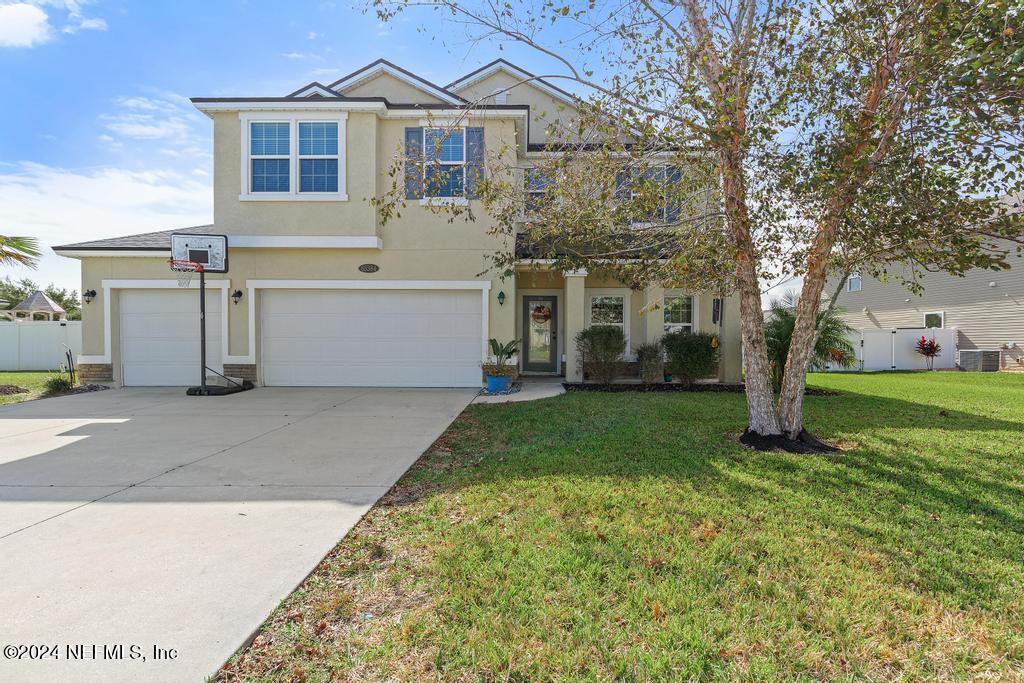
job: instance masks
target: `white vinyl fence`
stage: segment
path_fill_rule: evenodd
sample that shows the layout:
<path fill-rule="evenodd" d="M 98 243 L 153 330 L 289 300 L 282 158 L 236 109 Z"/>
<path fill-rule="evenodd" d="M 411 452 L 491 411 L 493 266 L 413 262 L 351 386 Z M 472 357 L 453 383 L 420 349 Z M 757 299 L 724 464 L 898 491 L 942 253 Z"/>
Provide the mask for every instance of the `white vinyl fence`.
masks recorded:
<path fill-rule="evenodd" d="M 18 322 L 0 322 L 0 371 L 8 371 L 57 370 L 65 361 L 67 348 L 70 348 L 75 359 L 82 351 L 82 340 L 81 321 L 20 321 Z"/>
<path fill-rule="evenodd" d="M 928 369 L 926 359 L 915 351 L 916 342 L 923 336 L 928 339 L 934 339 L 941 345 L 941 353 L 934 360 L 933 369 L 952 369 L 956 367 L 957 347 L 957 330 L 952 328 L 898 328 L 889 330 L 860 330 L 851 334 L 851 341 L 856 351 L 858 363 L 849 368 L 843 368 L 830 364 L 828 369 L 833 371 L 854 370 L 921 370 Z"/>

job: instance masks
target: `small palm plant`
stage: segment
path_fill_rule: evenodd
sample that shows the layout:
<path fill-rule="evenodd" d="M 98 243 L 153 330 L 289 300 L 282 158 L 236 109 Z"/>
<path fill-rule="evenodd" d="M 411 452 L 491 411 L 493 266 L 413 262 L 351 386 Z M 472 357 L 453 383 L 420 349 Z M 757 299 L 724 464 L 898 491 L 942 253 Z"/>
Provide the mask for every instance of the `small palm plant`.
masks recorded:
<path fill-rule="evenodd" d="M 503 344 L 496 339 L 489 339 L 491 354 L 495 357 L 495 362 L 488 370 L 488 374 L 499 376 L 511 375 L 513 368 L 508 365 L 508 361 L 518 352 L 518 348 L 519 340 L 512 340 Z"/>
<path fill-rule="evenodd" d="M 830 362 L 843 367 L 852 367 L 856 362 L 855 350 L 849 336 L 853 331 L 840 316 L 840 311 L 823 309 L 818 312 L 816 321 L 817 335 L 809 367 L 811 371 L 824 370 Z M 797 298 L 793 292 L 788 292 L 779 299 L 773 300 L 765 322 L 765 334 L 770 364 L 771 379 L 775 392 L 781 390 L 784 372 L 796 321 L 795 310 Z"/>
<path fill-rule="evenodd" d="M 20 265 L 35 268 L 41 255 L 37 239 L 29 237 L 9 236 L 0 235 L 0 265 Z"/>

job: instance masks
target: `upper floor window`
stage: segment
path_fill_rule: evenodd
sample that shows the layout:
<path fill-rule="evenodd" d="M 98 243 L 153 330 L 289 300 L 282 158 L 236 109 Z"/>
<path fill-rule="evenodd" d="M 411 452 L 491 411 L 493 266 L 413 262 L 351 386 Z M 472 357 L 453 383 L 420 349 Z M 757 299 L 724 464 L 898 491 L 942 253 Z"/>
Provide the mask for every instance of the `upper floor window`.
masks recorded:
<path fill-rule="evenodd" d="M 345 125 L 345 118 L 331 119 L 313 118 L 298 114 L 278 120 L 256 120 L 250 114 L 242 113 L 244 143 L 242 189 L 240 199 L 315 200 L 344 200 L 344 166 L 342 162 Z"/>
<path fill-rule="evenodd" d="M 859 292 L 862 288 L 862 283 L 861 274 L 855 271 L 850 274 L 847 281 L 847 292 Z"/>
<path fill-rule="evenodd" d="M 410 127 L 405 130 L 406 155 L 405 172 L 406 199 L 417 199 L 428 204 L 433 198 L 445 201 L 463 201 L 477 197 L 477 183 L 483 177 L 484 131 L 483 127 Z"/>
<path fill-rule="evenodd" d="M 544 201 L 547 196 L 551 181 L 542 170 L 535 168 L 527 168 L 525 171 L 525 211 L 527 215 L 534 214 L 542 208 Z"/>
<path fill-rule="evenodd" d="M 665 333 L 680 331 L 693 332 L 693 299 L 689 296 L 665 296 L 664 301 L 664 329 Z"/>
<path fill-rule="evenodd" d="M 642 172 L 636 171 L 623 171 L 618 174 L 616 180 L 616 197 L 621 202 L 634 202 L 638 204 L 632 212 L 636 215 L 630 219 L 630 223 L 674 223 L 680 219 L 680 201 L 674 196 L 678 191 L 678 187 L 681 180 L 681 173 L 677 167 L 666 165 L 650 166 Z M 650 192 L 656 192 L 660 195 L 658 204 L 651 206 L 655 202 L 646 200 Z M 650 206 L 650 210 L 643 210 L 639 204 Z"/>
<path fill-rule="evenodd" d="M 944 328 L 944 312 L 926 312 L 923 316 L 924 328 Z"/>
<path fill-rule="evenodd" d="M 445 129 L 441 128 L 424 128 L 424 148 L 426 152 L 426 162 L 424 172 L 425 186 L 429 197 L 465 197 L 466 137 L 464 128 Z"/>

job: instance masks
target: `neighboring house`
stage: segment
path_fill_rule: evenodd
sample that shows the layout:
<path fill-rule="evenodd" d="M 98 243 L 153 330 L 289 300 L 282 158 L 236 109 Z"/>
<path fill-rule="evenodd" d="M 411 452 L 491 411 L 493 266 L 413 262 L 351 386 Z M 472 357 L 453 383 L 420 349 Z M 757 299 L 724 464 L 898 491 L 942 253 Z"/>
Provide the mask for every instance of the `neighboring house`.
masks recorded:
<path fill-rule="evenodd" d="M 896 281 L 884 282 L 855 273 L 849 277 L 839 296 L 837 304 L 848 324 L 856 330 L 869 330 L 899 328 L 954 328 L 957 332 L 958 351 L 969 350 L 1000 351 L 1000 368 L 1013 370 L 1024 369 L 1024 258 L 1013 253 L 1008 258 L 1009 270 L 995 271 L 975 269 L 960 277 L 942 273 L 926 273 L 919 279 L 925 291 L 918 297 Z M 839 281 L 833 280 L 828 283 L 826 291 L 833 292 Z"/>
<path fill-rule="evenodd" d="M 545 152 L 545 131 L 573 117 L 573 96 L 544 81 L 519 82 L 531 75 L 501 59 L 441 87 L 381 59 L 328 85 L 312 83 L 284 97 L 195 98 L 194 105 L 214 121 L 214 221 L 211 225 L 58 246 L 56 253 L 82 260 L 82 291 L 95 297 L 82 311 L 84 335 L 80 369 L 85 379 L 132 385 L 179 385 L 198 382 L 198 298 L 194 290 L 179 290 L 168 265 L 170 232 L 202 232 L 228 235 L 230 272 L 207 277 L 208 364 L 216 370 L 269 385 L 479 386 L 489 338 L 525 340 L 519 362 L 524 371 L 582 377 L 572 340 L 581 329 L 595 322 L 623 326 L 631 349 L 670 328 L 718 332 L 721 337 L 720 380 L 740 380 L 739 306 L 733 297 L 714 307 L 712 294 L 654 289 L 640 292 L 587 272 L 560 273 L 525 256 L 514 278 L 487 271 L 487 256 L 506 246 L 488 232 L 492 221 L 482 209 L 474 222 L 452 221 L 422 205 L 433 201 L 474 202 L 468 183 L 450 183 L 443 198 L 416 199 L 384 225 L 369 198 L 383 195 L 394 181 L 388 173 L 402 149 L 422 149 L 438 124 L 469 115 L 444 146 L 443 162 L 466 171 L 481 167 L 483 150 L 514 149 L 523 168 Z M 642 316 L 644 304 L 664 298 L 671 305 Z"/>

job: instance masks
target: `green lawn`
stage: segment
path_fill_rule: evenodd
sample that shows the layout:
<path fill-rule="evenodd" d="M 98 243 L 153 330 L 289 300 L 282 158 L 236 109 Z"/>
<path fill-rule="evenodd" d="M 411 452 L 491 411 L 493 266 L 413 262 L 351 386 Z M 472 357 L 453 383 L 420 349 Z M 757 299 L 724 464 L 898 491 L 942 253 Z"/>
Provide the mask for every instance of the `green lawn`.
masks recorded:
<path fill-rule="evenodd" d="M 230 662 L 227 679 L 322 680 L 498 680 L 862 679 L 981 678 L 1020 679 L 1024 672 L 1024 376 L 1005 374 L 905 374 L 813 375 L 811 384 L 843 393 L 806 399 L 810 429 L 847 449 L 832 457 L 751 452 L 735 443 L 746 414 L 741 394 L 572 394 L 533 403 L 474 406 L 465 412 L 434 447 L 334 550 L 315 573 L 272 615 L 251 647 Z"/>
<path fill-rule="evenodd" d="M 44 380 L 57 373 L 44 371 L 42 372 L 0 372 L 0 386 L 12 384 L 30 391 L 26 393 L 6 395 L 0 393 L 0 405 L 19 402 L 40 397 L 44 392 Z"/>

